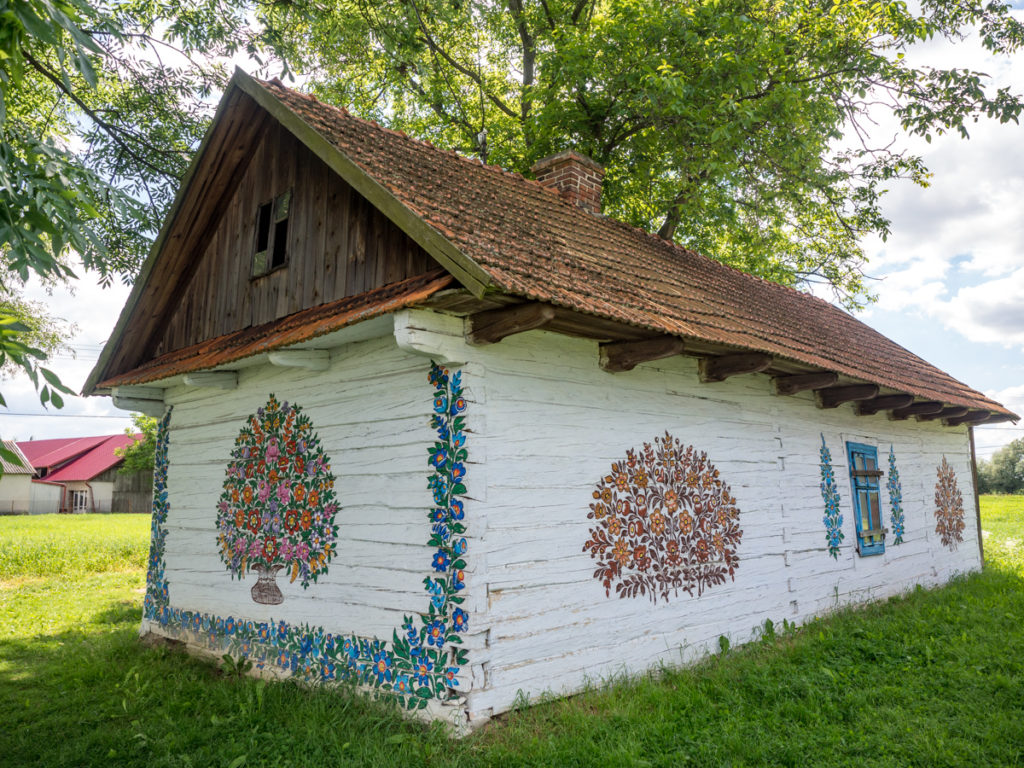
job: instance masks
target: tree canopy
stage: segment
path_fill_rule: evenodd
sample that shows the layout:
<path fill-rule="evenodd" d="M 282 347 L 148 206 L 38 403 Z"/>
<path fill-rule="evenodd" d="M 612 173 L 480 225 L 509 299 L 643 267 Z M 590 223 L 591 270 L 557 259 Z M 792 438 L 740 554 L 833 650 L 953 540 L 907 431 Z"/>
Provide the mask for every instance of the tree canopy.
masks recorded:
<path fill-rule="evenodd" d="M 1024 437 L 1012 441 L 1001 448 L 994 454 L 990 460 L 979 460 L 978 465 L 978 484 L 980 493 L 999 493 L 1008 494 L 1024 492 Z"/>
<path fill-rule="evenodd" d="M 0 0 L 0 285 L 0 371 L 23 370 L 37 387 L 42 403 L 63 406 L 62 395 L 73 392 L 41 364 L 60 341 L 61 324 L 21 296 L 26 281 L 33 275 L 50 284 L 76 278 L 72 265 L 77 259 L 104 282 L 119 278 L 129 283 L 135 276 L 212 113 L 212 97 L 228 78 L 224 58 L 242 50 L 255 54 L 260 38 L 246 25 L 245 8 L 217 0 L 110 0 L 94 3 L 78 0 Z"/>
<path fill-rule="evenodd" d="M 865 125 L 875 109 L 889 110 L 908 133 L 927 137 L 952 130 L 966 136 L 968 124 L 980 117 L 1017 121 L 1022 105 L 1019 94 L 990 89 L 983 74 L 960 68 L 938 69 L 909 65 L 905 51 L 936 36 L 961 37 L 968 28 L 979 29 L 983 46 L 995 53 L 1013 53 L 1024 39 L 1024 28 L 999 0 L 924 0 L 918 12 L 901 2 L 831 2 L 824 0 L 457 0 L 296 0 L 266 6 L 263 16 L 269 37 L 294 69 L 309 74 L 308 86 L 321 98 L 415 135 L 521 172 L 546 154 L 572 147 L 605 165 L 605 212 L 732 265 L 782 283 L 828 281 L 848 307 L 865 301 L 863 236 L 889 232 L 879 199 L 890 179 L 903 176 L 924 185 L 929 174 L 920 158 L 891 146 L 874 146 Z"/>
<path fill-rule="evenodd" d="M 155 463 L 155 448 L 157 439 L 158 419 L 138 413 L 132 414 L 133 428 L 125 428 L 125 434 L 132 436 L 140 433 L 142 437 L 123 448 L 115 449 L 115 454 L 124 460 L 118 471 L 122 474 L 130 474 L 141 471 L 153 471 Z"/>

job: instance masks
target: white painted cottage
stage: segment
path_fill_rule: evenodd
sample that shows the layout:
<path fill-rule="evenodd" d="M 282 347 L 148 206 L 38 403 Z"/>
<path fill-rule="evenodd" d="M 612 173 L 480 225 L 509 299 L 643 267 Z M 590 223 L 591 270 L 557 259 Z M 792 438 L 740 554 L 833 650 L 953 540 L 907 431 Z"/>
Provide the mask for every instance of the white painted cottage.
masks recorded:
<path fill-rule="evenodd" d="M 742 643 L 767 619 L 800 622 L 843 605 L 937 584 L 982 565 L 970 425 L 1017 418 L 1005 408 L 955 380 L 826 302 L 736 271 L 599 215 L 600 168 L 568 152 L 538 163 L 536 182 L 438 150 L 273 83 L 258 82 L 238 72 L 86 390 L 161 416 L 149 573 L 142 632 L 181 640 L 198 651 L 249 657 L 265 672 L 319 680 L 354 680 L 429 716 L 475 726 L 525 694 L 570 693 L 605 676 L 698 659 L 724 636 Z"/>

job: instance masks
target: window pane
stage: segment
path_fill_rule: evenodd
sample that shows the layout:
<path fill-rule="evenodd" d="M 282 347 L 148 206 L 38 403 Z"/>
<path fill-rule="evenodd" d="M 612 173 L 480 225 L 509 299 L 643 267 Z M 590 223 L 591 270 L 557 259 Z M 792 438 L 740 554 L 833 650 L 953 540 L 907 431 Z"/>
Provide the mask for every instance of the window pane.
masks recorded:
<path fill-rule="evenodd" d="M 858 491 L 858 502 L 860 517 L 860 527 L 863 532 L 871 528 L 869 517 L 869 511 L 868 492 L 864 490 Z"/>
<path fill-rule="evenodd" d="M 278 222 L 284 219 L 288 218 L 290 207 L 291 191 L 289 190 L 278 197 L 276 201 L 276 208 L 274 220 Z"/>
<path fill-rule="evenodd" d="M 272 203 L 267 203 L 260 206 L 258 210 L 257 224 L 256 253 L 268 250 L 269 240 L 272 207 Z"/>
<path fill-rule="evenodd" d="M 269 268 L 273 269 L 284 264 L 286 260 L 286 252 L 288 233 L 288 220 L 284 219 L 276 223 L 274 228 L 273 250 Z"/>
<path fill-rule="evenodd" d="M 868 494 L 870 502 L 870 527 L 877 530 L 881 528 L 880 512 L 879 505 L 879 495 L 877 491 L 872 491 Z M 880 533 L 876 538 L 876 540 L 880 539 Z"/>

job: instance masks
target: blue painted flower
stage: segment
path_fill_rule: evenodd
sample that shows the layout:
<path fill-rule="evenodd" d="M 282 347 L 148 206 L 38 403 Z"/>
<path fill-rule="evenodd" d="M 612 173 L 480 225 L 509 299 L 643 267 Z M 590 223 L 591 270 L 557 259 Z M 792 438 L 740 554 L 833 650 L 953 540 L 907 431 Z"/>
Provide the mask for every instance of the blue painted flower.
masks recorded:
<path fill-rule="evenodd" d="M 460 521 L 464 518 L 464 506 L 462 500 L 458 499 L 452 499 L 450 503 L 450 512 L 453 520 Z"/>
<path fill-rule="evenodd" d="M 440 647 L 444 644 L 445 636 L 445 626 L 442 620 L 435 618 L 427 627 L 427 639 L 428 645 L 432 645 Z"/>
<path fill-rule="evenodd" d="M 443 572 L 446 571 L 451 561 L 447 553 L 440 549 L 433 555 L 432 565 L 435 570 L 439 572 Z"/>
<path fill-rule="evenodd" d="M 442 610 L 446 601 L 446 596 L 444 592 L 444 585 L 439 579 L 426 579 L 427 590 L 431 596 L 431 603 L 437 610 Z"/>
<path fill-rule="evenodd" d="M 278 665 L 283 668 L 288 668 L 290 661 L 290 656 L 287 650 L 282 649 L 279 653 L 277 660 Z"/>
<path fill-rule="evenodd" d="M 450 475 L 453 483 L 456 483 L 462 480 L 466 474 L 466 470 L 464 464 L 460 462 L 456 462 L 452 464 L 450 471 Z"/>
<path fill-rule="evenodd" d="M 308 635 L 303 635 L 300 641 L 300 653 L 304 655 L 309 655 L 313 650 L 313 639 Z"/>
<path fill-rule="evenodd" d="M 417 655 L 413 662 L 413 674 L 420 685 L 429 685 L 431 681 L 430 674 L 433 669 L 433 663 L 424 655 Z"/>
<path fill-rule="evenodd" d="M 435 426 L 439 440 L 443 442 L 447 442 L 449 435 L 449 428 L 446 422 L 440 420 Z"/>
<path fill-rule="evenodd" d="M 432 531 L 442 542 L 447 542 L 450 537 L 450 532 L 447 526 L 442 523 L 438 523 L 432 526 Z"/>
<path fill-rule="evenodd" d="M 343 645 L 343 650 L 351 662 L 358 658 L 359 654 L 359 649 L 357 643 L 351 638 L 345 638 Z"/>
<path fill-rule="evenodd" d="M 336 677 L 336 667 L 334 663 L 330 662 L 324 662 L 321 666 L 321 677 L 326 681 L 333 681 Z"/>
<path fill-rule="evenodd" d="M 446 684 L 451 687 L 458 687 L 459 683 L 457 676 L 459 669 L 458 667 L 449 667 L 445 670 L 444 677 L 445 675 Z"/>
<path fill-rule="evenodd" d="M 433 406 L 435 413 L 444 414 L 448 409 L 448 403 L 447 394 L 442 393 L 435 397 Z"/>
<path fill-rule="evenodd" d="M 443 522 L 446 517 L 446 510 L 436 508 L 432 510 L 430 517 L 431 521 L 436 523 Z"/>
<path fill-rule="evenodd" d="M 394 691 L 400 694 L 405 694 L 409 692 L 410 682 L 410 675 L 398 675 L 395 679 L 393 686 Z"/>
<path fill-rule="evenodd" d="M 461 608 L 456 608 L 452 615 L 452 629 L 456 632 L 463 632 L 468 626 L 468 614 Z"/>
<path fill-rule="evenodd" d="M 268 623 L 261 623 L 258 627 L 258 634 L 259 640 L 264 642 L 268 642 L 270 638 L 270 629 Z"/>
<path fill-rule="evenodd" d="M 462 569 L 455 570 L 452 575 L 452 582 L 455 589 L 457 591 L 465 588 L 465 575 Z"/>
<path fill-rule="evenodd" d="M 454 416 L 465 411 L 467 406 L 466 400 L 463 397 L 459 396 L 452 401 L 450 409 L 450 414 Z"/>
<path fill-rule="evenodd" d="M 464 446 L 466 441 L 465 433 L 461 432 L 456 432 L 452 439 L 453 448 L 458 449 Z"/>
<path fill-rule="evenodd" d="M 430 463 L 437 468 L 441 468 L 447 460 L 447 452 L 444 447 L 431 451 Z"/>
<path fill-rule="evenodd" d="M 455 556 L 457 557 L 463 555 L 467 550 L 467 542 L 465 538 L 460 538 L 453 543 L 452 548 Z"/>
<path fill-rule="evenodd" d="M 279 643 L 283 643 L 287 640 L 288 628 L 287 624 L 282 620 L 279 624 L 277 628 L 277 640 Z"/>
<path fill-rule="evenodd" d="M 378 653 L 374 654 L 372 672 L 377 675 L 377 683 L 390 682 L 392 678 L 391 663 L 391 659 L 388 653 L 382 650 Z"/>

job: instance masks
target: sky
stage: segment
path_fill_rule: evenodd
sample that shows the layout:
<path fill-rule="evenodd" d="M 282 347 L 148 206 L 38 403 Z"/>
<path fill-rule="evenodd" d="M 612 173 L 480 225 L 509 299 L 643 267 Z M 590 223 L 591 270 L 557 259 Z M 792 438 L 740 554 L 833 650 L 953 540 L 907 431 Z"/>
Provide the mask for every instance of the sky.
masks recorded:
<path fill-rule="evenodd" d="M 935 137 L 931 143 L 900 138 L 904 145 L 922 155 L 933 176 L 927 190 L 906 182 L 893 182 L 882 208 L 892 222 L 889 240 L 864 242 L 871 287 L 879 299 L 857 317 L 923 358 L 1021 414 L 1024 410 L 1024 127 L 983 122 L 970 126 L 970 141 L 951 135 Z M 79 391 L 113 327 L 130 290 L 124 285 L 101 288 L 88 274 L 77 282 L 73 294 L 59 289 L 49 294 L 36 283 L 28 285 L 28 297 L 45 301 L 57 315 L 77 325 L 73 354 L 61 354 L 49 364 L 66 384 Z M 129 415 L 113 407 L 108 398 L 69 398 L 63 410 L 44 409 L 24 376 L 0 382 L 9 411 L 0 413 L 0 436 L 22 440 L 118 433 L 131 426 Z M 992 76 L 992 83 L 1024 91 L 1024 52 L 1011 58 L 991 59 L 974 40 L 953 44 L 939 39 L 909 53 L 914 63 L 975 68 Z M 1006 424 L 978 427 L 975 434 L 979 457 L 987 457 L 1007 441 L 1024 436 L 1024 421 L 1018 426 Z M 896 126 L 879 115 L 873 135 L 892 138 L 899 132 Z"/>

